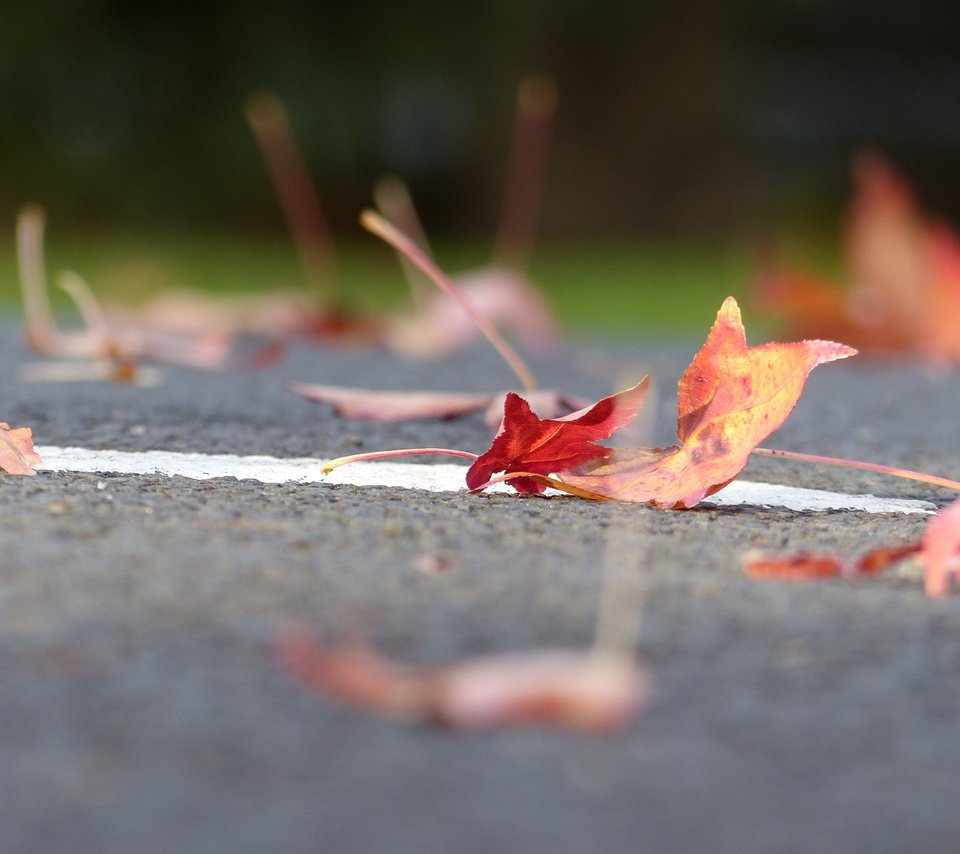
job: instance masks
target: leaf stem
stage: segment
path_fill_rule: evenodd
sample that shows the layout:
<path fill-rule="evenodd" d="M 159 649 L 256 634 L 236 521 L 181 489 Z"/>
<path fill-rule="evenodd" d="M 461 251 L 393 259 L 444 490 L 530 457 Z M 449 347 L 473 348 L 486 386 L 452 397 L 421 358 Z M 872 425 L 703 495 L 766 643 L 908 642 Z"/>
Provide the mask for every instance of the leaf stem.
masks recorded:
<path fill-rule="evenodd" d="M 431 279 L 437 286 L 451 297 L 467 314 L 504 359 L 517 376 L 527 391 L 535 391 L 538 385 L 533 373 L 514 349 L 486 317 L 474 309 L 464 297 L 456 285 L 415 243 L 383 217 L 371 210 L 364 210 L 360 218 L 361 224 L 405 256 Z"/>
<path fill-rule="evenodd" d="M 557 90 L 552 78 L 543 74 L 534 74 L 523 79 L 517 91 L 515 124 L 509 157 L 507 175 L 498 231 L 494 245 L 493 264 L 520 271 L 526 268 L 534 240 L 537 218 L 542 199 L 544 180 L 549 159 L 557 97 Z"/>
<path fill-rule="evenodd" d="M 310 284 L 335 304 L 341 297 L 333 242 L 324 212 L 293 130 L 284 104 L 275 95 L 262 91 L 249 96 L 245 109 L 247 121 L 261 150 L 273 187 L 297 250 L 301 266 Z"/>
<path fill-rule="evenodd" d="M 433 448 L 410 448 L 376 451 L 368 452 L 345 456 L 332 460 L 323 465 L 321 470 L 323 474 L 328 474 L 338 467 L 356 462 L 382 459 L 402 456 L 421 455 L 445 455 L 461 457 L 476 460 L 478 455 L 474 453 L 455 449 Z"/>
<path fill-rule="evenodd" d="M 830 465 L 868 471 L 913 480 L 956 491 L 960 491 L 960 482 L 925 473 L 880 464 L 834 457 L 809 454 L 799 452 L 760 448 L 755 448 L 752 453 L 756 455 L 809 463 Z"/>
<path fill-rule="evenodd" d="M 607 501 L 613 500 L 606 496 L 573 486 L 559 479 L 537 473 L 514 471 L 494 476 L 486 482 L 468 490 L 469 494 L 478 494 L 487 488 L 496 484 L 505 483 L 518 478 L 524 478 L 532 480 L 565 493 L 590 500 Z"/>

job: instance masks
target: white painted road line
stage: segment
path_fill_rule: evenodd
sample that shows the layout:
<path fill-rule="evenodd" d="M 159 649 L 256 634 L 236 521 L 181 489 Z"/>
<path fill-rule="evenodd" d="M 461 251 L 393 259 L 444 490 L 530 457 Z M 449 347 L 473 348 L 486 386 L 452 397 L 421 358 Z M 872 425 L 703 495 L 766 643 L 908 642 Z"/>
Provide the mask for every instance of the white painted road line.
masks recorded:
<path fill-rule="evenodd" d="M 157 451 L 133 452 L 65 447 L 43 446 L 37 448 L 44 462 L 37 469 L 58 472 L 113 473 L 146 475 L 179 476 L 201 480 L 223 477 L 254 480 L 266 483 L 319 483 L 361 486 L 387 486 L 442 492 L 464 491 L 466 466 L 455 464 L 431 465 L 389 462 L 362 462 L 342 467 L 327 475 L 322 474 L 321 467 L 325 461 L 313 458 L 276 458 L 268 456 L 247 456 Z M 748 481 L 736 481 L 702 503 L 719 506 L 753 506 L 778 507 L 801 512 L 819 512 L 835 510 L 854 510 L 872 513 L 932 514 L 937 506 L 925 501 L 887 498 L 866 494 L 848 494 Z M 511 491 L 505 483 L 491 487 L 495 491 Z"/>

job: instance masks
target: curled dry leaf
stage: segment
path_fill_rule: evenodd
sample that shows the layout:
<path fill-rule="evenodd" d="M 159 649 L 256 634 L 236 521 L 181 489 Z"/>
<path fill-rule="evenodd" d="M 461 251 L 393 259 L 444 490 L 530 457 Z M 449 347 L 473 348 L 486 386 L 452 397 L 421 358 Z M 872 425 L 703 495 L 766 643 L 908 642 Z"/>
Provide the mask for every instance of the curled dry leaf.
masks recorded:
<path fill-rule="evenodd" d="M 42 462 L 40 455 L 34 449 L 31 428 L 27 427 L 11 428 L 6 422 L 0 422 L 0 470 L 11 474 L 32 476 L 36 474 L 35 467 Z"/>
<path fill-rule="evenodd" d="M 344 418 L 385 422 L 394 422 L 418 419 L 448 419 L 484 408 L 490 403 L 491 396 L 487 394 L 428 392 L 393 392 L 300 383 L 291 381 L 286 386 L 289 390 L 315 401 L 331 405 L 336 413 Z"/>
<path fill-rule="evenodd" d="M 492 426 L 499 422 L 505 397 L 509 392 L 490 394 L 459 392 L 387 391 L 302 383 L 291 381 L 285 386 L 291 391 L 318 402 L 331 405 L 338 416 L 350 419 L 375 421 L 385 423 L 425 419 L 449 419 L 485 409 L 485 421 Z M 553 390 L 523 391 L 524 398 L 549 417 L 555 417 L 586 405 L 586 401 L 576 396 Z"/>
<path fill-rule="evenodd" d="M 276 643 L 276 655 L 282 667 L 299 685 L 342 703 L 409 722 L 427 722 L 459 729 L 498 728 L 524 726 L 553 726 L 586 733 L 605 734 L 624 727 L 645 703 L 649 691 L 648 676 L 634 661 L 620 655 L 549 650 L 479 657 L 444 666 L 415 669 L 398 666 L 361 643 L 326 649 L 306 629 L 295 627 L 282 632 Z"/>

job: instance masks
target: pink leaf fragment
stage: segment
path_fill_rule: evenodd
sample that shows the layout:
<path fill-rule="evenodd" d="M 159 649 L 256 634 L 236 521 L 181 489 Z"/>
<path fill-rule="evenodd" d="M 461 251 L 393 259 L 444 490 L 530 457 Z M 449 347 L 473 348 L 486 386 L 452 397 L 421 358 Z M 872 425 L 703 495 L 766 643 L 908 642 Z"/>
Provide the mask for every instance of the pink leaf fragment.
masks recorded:
<path fill-rule="evenodd" d="M 960 499 L 949 505 L 938 513 L 928 524 L 921 541 L 921 554 L 924 570 L 925 592 L 932 597 L 942 597 L 947 591 L 950 574 L 957 572 L 957 560 L 960 555 Z"/>
<path fill-rule="evenodd" d="M 546 650 L 472 658 L 442 667 L 407 668 L 394 664 L 363 644 L 355 643 L 335 648 L 324 648 L 305 628 L 293 627 L 283 632 L 276 642 L 276 655 L 281 666 L 299 685 L 342 703 L 411 722 L 426 722 L 458 729 L 481 729 L 539 725 L 552 726 L 590 734 L 605 734 L 623 728 L 645 704 L 649 691 L 649 680 L 644 670 L 625 656 L 557 650 Z"/>
<path fill-rule="evenodd" d="M 36 474 L 35 467 L 42 462 L 40 455 L 35 451 L 32 438 L 32 430 L 28 427 L 11 428 L 6 422 L 0 422 L 0 469 L 11 474 L 31 476 Z"/>

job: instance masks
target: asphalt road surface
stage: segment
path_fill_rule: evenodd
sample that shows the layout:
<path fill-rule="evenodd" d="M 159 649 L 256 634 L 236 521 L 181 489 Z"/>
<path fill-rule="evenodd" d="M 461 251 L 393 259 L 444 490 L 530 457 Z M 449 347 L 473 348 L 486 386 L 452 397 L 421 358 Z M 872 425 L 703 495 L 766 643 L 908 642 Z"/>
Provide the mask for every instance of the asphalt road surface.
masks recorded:
<path fill-rule="evenodd" d="M 526 852 L 960 851 L 957 784 L 960 779 L 960 597 L 930 601 L 909 569 L 874 578 L 802 584 L 746 579 L 739 560 L 748 549 L 823 548 L 847 552 L 916 538 L 926 517 L 855 512 L 807 513 L 748 507 L 668 512 L 574 499 L 433 493 L 392 488 L 44 472 L 33 478 L 0 478 L 0 850 L 60 852 Z M 450 421 L 381 425 L 339 421 L 327 409 L 283 390 L 284 379 L 377 387 L 492 391 L 511 386 L 510 374 L 483 348 L 438 363 L 406 362 L 378 353 L 296 347 L 285 362 L 262 372 L 208 373 L 168 368 L 158 389 L 90 383 L 19 383 L 16 368 L 27 359 L 14 325 L 0 326 L 0 419 L 33 427 L 38 445 L 326 457 L 375 448 L 438 445 L 483 451 L 492 434 L 479 415 Z M 360 623 L 380 650 L 411 665 L 501 651 L 590 645 L 601 585 L 610 568 L 628 571 L 640 620 L 636 650 L 655 683 L 648 709 L 617 737 L 593 739 L 547 730 L 459 733 L 386 721 L 307 694 L 279 670 L 269 652 L 276 630 L 292 618 L 307 621 L 326 637 Z M 794 415 L 766 445 L 899 464 L 956 478 L 960 373 L 853 361 L 817 368 Z M 676 380 L 700 342 L 573 349 L 535 363 L 543 383 L 596 398 L 652 372 L 660 389 L 644 437 L 662 445 L 673 437 Z M 794 485 L 947 502 L 948 493 L 854 472 L 766 461 L 750 465 L 748 477 Z M 453 568 L 431 576 L 415 568 L 420 555 L 442 556 Z"/>

